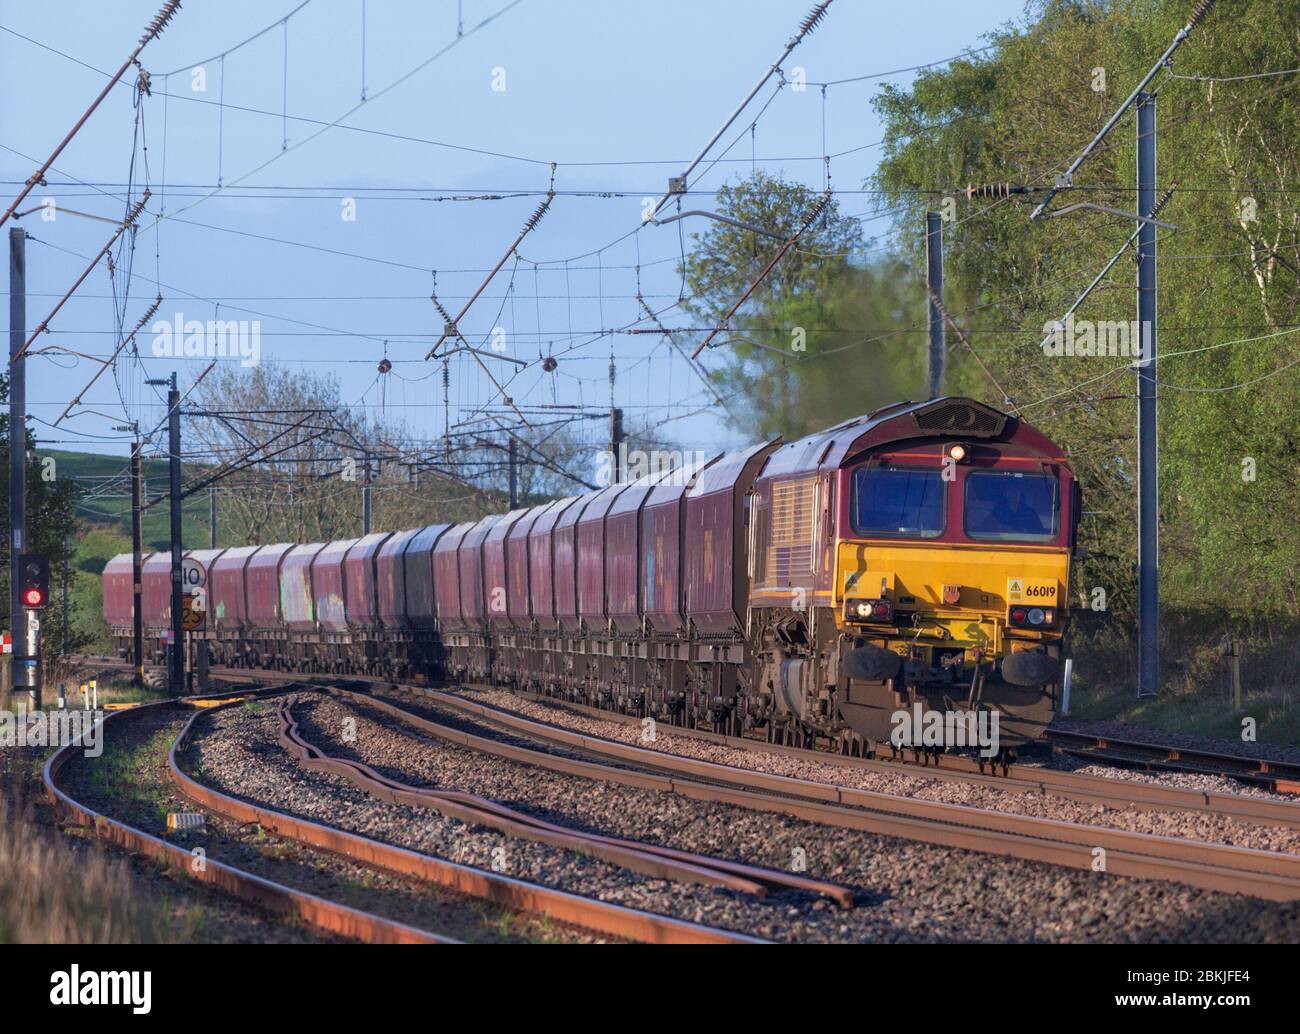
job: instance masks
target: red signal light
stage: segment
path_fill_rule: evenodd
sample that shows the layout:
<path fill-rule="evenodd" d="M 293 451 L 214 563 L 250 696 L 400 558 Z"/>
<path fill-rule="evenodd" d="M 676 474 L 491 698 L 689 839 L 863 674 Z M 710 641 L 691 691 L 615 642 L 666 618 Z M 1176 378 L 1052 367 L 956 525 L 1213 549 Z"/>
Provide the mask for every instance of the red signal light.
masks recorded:
<path fill-rule="evenodd" d="M 24 595 L 24 602 L 27 607 L 37 607 L 42 605 L 44 598 L 40 590 L 34 588 L 28 590 Z"/>
<path fill-rule="evenodd" d="M 873 607 L 873 616 L 880 618 L 885 618 L 889 616 L 890 610 L 890 606 L 888 602 L 882 601 L 876 603 Z"/>

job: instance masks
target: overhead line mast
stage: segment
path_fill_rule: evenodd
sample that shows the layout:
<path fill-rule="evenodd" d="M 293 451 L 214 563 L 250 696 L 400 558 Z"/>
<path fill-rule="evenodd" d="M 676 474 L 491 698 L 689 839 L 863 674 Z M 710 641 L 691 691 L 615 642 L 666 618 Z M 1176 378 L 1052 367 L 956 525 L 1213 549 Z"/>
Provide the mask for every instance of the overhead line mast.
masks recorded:
<path fill-rule="evenodd" d="M 1133 105 L 1137 114 L 1137 211 L 1132 216 L 1136 222 L 1137 260 L 1137 322 L 1141 342 L 1136 367 L 1138 383 L 1138 698 L 1156 696 L 1160 687 L 1158 545 L 1159 518 L 1158 507 L 1157 327 L 1157 240 L 1155 215 L 1169 197 L 1156 198 L 1156 116 L 1155 95 L 1147 89 L 1161 68 L 1169 66 L 1172 56 L 1213 7 L 1215 0 L 1200 0 L 1189 19 L 1157 61 L 1030 214 L 1031 219 L 1059 214 L 1079 206 L 1068 206 L 1056 213 L 1048 212 L 1048 206 L 1060 190 L 1071 188 L 1077 171 Z M 1085 206 L 1113 211 L 1099 205 L 1089 204 Z"/>

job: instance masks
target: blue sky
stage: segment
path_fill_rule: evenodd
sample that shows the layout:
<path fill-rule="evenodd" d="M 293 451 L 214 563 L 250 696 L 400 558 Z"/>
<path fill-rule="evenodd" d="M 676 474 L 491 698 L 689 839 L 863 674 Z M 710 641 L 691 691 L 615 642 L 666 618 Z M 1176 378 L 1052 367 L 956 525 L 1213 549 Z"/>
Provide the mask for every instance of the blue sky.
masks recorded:
<path fill-rule="evenodd" d="M 780 52 L 810 7 L 808 0 L 663 2 L 523 0 L 480 29 L 474 27 L 511 0 L 462 0 L 464 35 L 457 43 L 457 0 L 312 0 L 278 26 L 300 0 L 188 2 L 141 58 L 155 93 L 141 103 L 139 136 L 132 90 L 116 88 L 58 160 L 53 185 L 33 192 L 23 209 L 53 196 L 61 207 L 121 218 L 134 154 L 134 182 L 153 191 L 130 262 L 122 261 L 112 282 L 101 263 L 38 343 L 106 357 L 117 342 L 116 288 L 128 331 L 161 290 L 160 318 L 260 320 L 262 359 L 335 375 L 346 400 L 405 423 L 413 434 L 437 436 L 443 426 L 441 367 L 422 360 L 442 322 L 428 301 L 435 269 L 439 297 L 454 313 L 510 245 L 555 175 L 556 190 L 622 196 L 558 196 L 542 221 L 470 311 L 461 328 L 476 345 L 501 326 L 508 355 L 531 363 L 524 369 L 495 358 L 488 365 L 519 404 L 577 403 L 608 407 L 611 348 L 616 370 L 614 397 L 632 423 L 646 421 L 688 450 L 741 443 L 686 364 L 659 338 L 599 332 L 636 321 L 637 263 L 641 291 L 657 310 L 677 299 L 678 232 L 672 227 L 639 226 L 644 197 L 658 198 Z M 0 175 L 7 200 L 71 126 L 106 80 L 91 68 L 115 71 L 159 6 L 153 1 L 87 2 L 4 5 L 0 25 L 67 54 L 67 58 L 0 31 L 0 90 L 10 101 L 0 126 Z M 883 82 L 907 83 L 914 72 L 796 92 L 766 87 L 709 156 L 725 158 L 692 179 L 691 207 L 712 207 L 708 192 L 756 166 L 821 187 L 828 152 L 833 186 L 857 191 L 878 160 L 881 128 L 868 102 Z M 822 24 L 783 65 L 814 83 L 881 73 L 957 55 L 1023 12 L 1021 0 L 918 0 L 905 4 L 835 0 Z M 163 415 L 156 391 L 142 382 L 176 370 L 186 388 L 208 360 L 156 358 L 142 332 L 140 361 L 122 361 L 57 429 L 34 422 L 37 438 L 58 447 L 125 454 L 126 441 L 110 427 L 132 418 L 151 428 Z M 112 233 L 112 226 L 63 213 L 53 223 L 28 215 L 28 323 L 34 327 Z M 29 413 L 52 423 L 99 364 L 49 351 L 29 362 Z M 493 398 L 495 390 L 472 356 L 451 359 L 452 423 Z M 842 211 L 862 216 L 869 237 L 883 230 L 868 195 L 844 193 Z M 272 30 L 220 60 L 208 60 L 269 25 Z M 331 123 L 360 103 L 364 84 L 367 102 L 332 129 L 282 115 Z M 394 366 L 383 387 L 375 366 L 386 350 Z M 669 327 L 689 324 L 680 308 L 661 316 Z M 541 370 L 541 354 L 560 357 L 554 375 Z M 517 192 L 526 196 L 470 201 L 463 196 Z M 426 68 L 381 92 L 446 47 Z M 195 91 L 194 67 L 202 67 L 206 91 Z M 355 221 L 342 219 L 347 198 L 355 201 Z M 590 422 L 594 442 L 606 429 Z"/>

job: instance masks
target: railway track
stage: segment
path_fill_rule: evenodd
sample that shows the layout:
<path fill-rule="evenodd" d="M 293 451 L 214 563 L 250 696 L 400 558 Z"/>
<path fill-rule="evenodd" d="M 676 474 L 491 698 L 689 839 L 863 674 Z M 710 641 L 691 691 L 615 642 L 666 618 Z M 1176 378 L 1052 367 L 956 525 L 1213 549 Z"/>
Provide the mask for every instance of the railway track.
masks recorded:
<path fill-rule="evenodd" d="M 254 823 L 285 839 L 343 856 L 364 865 L 405 875 L 513 910 L 547 917 L 552 920 L 623 939 L 651 943 L 760 943 L 760 938 L 612 904 L 449 861 L 236 798 L 206 786 L 182 770 L 176 756 L 194 734 L 194 726 L 206 712 L 195 713 L 169 752 L 169 776 L 186 796 L 215 813 L 236 822 Z"/>
<path fill-rule="evenodd" d="M 1100 851 L 1109 874 L 1175 881 L 1207 890 L 1244 894 L 1279 901 L 1300 900 L 1300 856 L 1074 823 L 873 792 L 761 772 L 655 751 L 543 724 L 446 693 L 421 687 L 398 687 L 413 697 L 473 717 L 490 733 L 490 725 L 539 742 L 536 749 L 467 731 L 370 694 L 332 686 L 329 692 L 371 706 L 447 742 L 559 772 L 623 784 L 675 792 L 694 799 L 723 802 L 761 811 L 778 812 L 827 825 L 1082 869 L 1096 869 Z M 547 751 L 546 746 L 592 756 L 600 760 L 578 759 Z"/>
<path fill-rule="evenodd" d="M 429 809 L 472 825 L 482 825 L 510 835 L 584 853 L 652 877 L 722 887 L 764 898 L 769 889 L 794 889 L 824 896 L 849 909 L 854 903 L 851 889 L 785 872 L 741 864 L 723 859 L 569 829 L 473 794 L 414 786 L 379 774 L 371 766 L 328 755 L 304 739 L 292 714 L 292 705 L 286 702 L 280 706 L 280 742 L 306 768 L 342 776 L 371 795 L 391 801 Z"/>
<path fill-rule="evenodd" d="M 1232 778 L 1263 787 L 1277 793 L 1300 794 L 1300 764 L 1199 749 L 1156 744 L 1134 739 L 1119 738 L 1076 731 L 1048 729 L 1047 738 L 1055 750 L 1077 757 L 1112 765 L 1160 771 L 1191 772 Z"/>
<path fill-rule="evenodd" d="M 553 746 L 588 753 L 595 761 L 565 760 L 545 750 L 526 750 L 492 741 L 490 736 L 468 736 L 371 695 L 332 685 L 330 692 L 363 700 L 426 732 L 452 742 L 559 771 L 782 813 L 826 824 L 1084 869 L 1095 868 L 1098 848 L 1104 852 L 1106 871 L 1119 875 L 1172 880 L 1209 890 L 1242 893 L 1275 900 L 1300 900 L 1300 856 L 972 808 L 766 774 L 630 746 L 536 722 L 419 684 L 397 685 L 382 679 L 349 677 L 345 682 L 406 693 Z M 888 773 L 911 772 L 929 778 L 977 783 L 997 789 L 1056 795 L 1112 807 L 1195 811 L 1300 829 L 1300 804 L 1101 777 L 1014 764 L 1001 777 L 982 772 L 971 759 L 945 756 L 940 764 L 918 764 L 854 757 L 671 726 L 665 732 L 759 752 L 815 757 L 821 763 Z M 523 697 L 558 705 L 607 720 L 639 725 L 638 718 L 522 692 Z M 302 682 L 302 675 L 274 673 L 276 679 Z M 251 677 L 247 671 L 231 669 L 235 677 Z"/>
<path fill-rule="evenodd" d="M 873 759 L 848 756 L 835 752 L 780 744 L 672 725 L 663 727 L 668 734 L 752 752 L 813 759 L 822 764 L 884 774 L 904 771 L 931 779 L 972 783 L 993 788 L 1065 797 L 1089 803 L 1145 809 L 1198 811 L 1291 828 L 1300 828 L 1300 801 L 1275 800 L 1063 771 L 1035 765 L 1012 763 L 998 776 L 968 756 L 956 755 L 929 756 L 923 753 L 909 761 L 903 752 L 892 758 L 882 756 L 892 748 L 881 744 L 881 755 Z M 513 691 L 520 698 L 561 708 L 593 718 L 639 728 L 640 718 L 531 692 Z"/>
<path fill-rule="evenodd" d="M 760 938 L 599 901 L 448 861 L 238 799 L 212 789 L 184 771 L 177 758 L 194 736 L 196 724 L 215 711 L 241 704 L 250 697 L 278 694 L 301 683 L 297 678 L 286 677 L 265 690 L 239 690 L 187 703 L 198 705 L 168 749 L 167 776 L 185 798 L 213 815 L 242 826 L 250 824 L 278 838 L 382 872 L 400 875 L 508 910 L 532 915 L 618 939 L 658 943 L 762 943 Z M 60 774 L 81 747 L 71 743 L 50 758 L 44 774 L 47 795 L 64 816 L 129 851 L 166 862 L 241 899 L 298 919 L 323 932 L 374 943 L 456 943 L 455 939 L 308 893 L 212 858 L 196 869 L 190 849 L 153 835 L 78 802 L 59 785 Z M 111 712 L 104 721 L 118 722 L 145 709 L 176 707 L 174 701 L 159 701 Z"/>
<path fill-rule="evenodd" d="M 46 796 L 65 820 L 92 830 L 99 838 L 131 852 L 149 858 L 245 902 L 283 916 L 296 918 L 321 933 L 372 943 L 456 943 L 453 939 L 309 893 L 208 856 L 198 865 L 191 850 L 102 813 L 78 801 L 60 786 L 60 776 L 82 747 L 79 740 L 61 747 L 47 759 L 42 775 Z M 110 713 L 104 717 L 105 728 L 140 708 L 162 708 L 174 706 L 169 702 L 158 702 Z"/>
<path fill-rule="evenodd" d="M 1102 803 L 1119 797 L 1112 787 L 1116 780 L 1015 762 L 998 770 L 964 755 L 912 753 L 912 760 L 886 743 L 877 744 L 875 758 L 861 758 L 813 748 L 788 745 L 675 725 L 667 727 L 674 735 L 720 743 L 743 750 L 816 758 L 819 762 L 881 772 L 896 771 L 901 767 L 924 769 L 927 778 L 954 779 Z M 1060 752 L 1118 767 L 1222 776 L 1281 794 L 1300 794 L 1300 764 L 1050 729 L 1047 737 Z M 1300 803 L 1129 781 L 1123 783 L 1128 807 L 1205 811 L 1255 821 L 1300 828 Z M 386 679 L 370 676 L 320 676 L 240 668 L 211 668 L 211 675 L 222 680 L 247 681 L 265 680 L 308 681 L 321 677 L 334 677 L 380 685 L 392 684 Z M 511 690 L 519 697 L 558 706 L 596 718 L 637 725 L 641 718 L 529 691 Z M 86 657 L 84 662 L 118 670 L 132 667 L 118 658 Z M 471 684 L 466 688 L 493 689 L 500 687 Z"/>

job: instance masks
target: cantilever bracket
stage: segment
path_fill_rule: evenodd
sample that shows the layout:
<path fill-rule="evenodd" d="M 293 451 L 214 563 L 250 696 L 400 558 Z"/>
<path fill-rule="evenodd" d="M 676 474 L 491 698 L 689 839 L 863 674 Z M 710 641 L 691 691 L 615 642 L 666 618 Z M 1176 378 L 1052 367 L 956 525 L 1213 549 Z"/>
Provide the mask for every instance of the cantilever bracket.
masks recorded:
<path fill-rule="evenodd" d="M 1145 223 L 1149 223 L 1168 230 L 1177 230 L 1176 226 L 1151 217 L 1143 216 L 1092 202 L 1079 202 L 1056 210 L 1043 213 L 1050 218 L 1058 217 L 1079 209 L 1090 209 Z"/>

